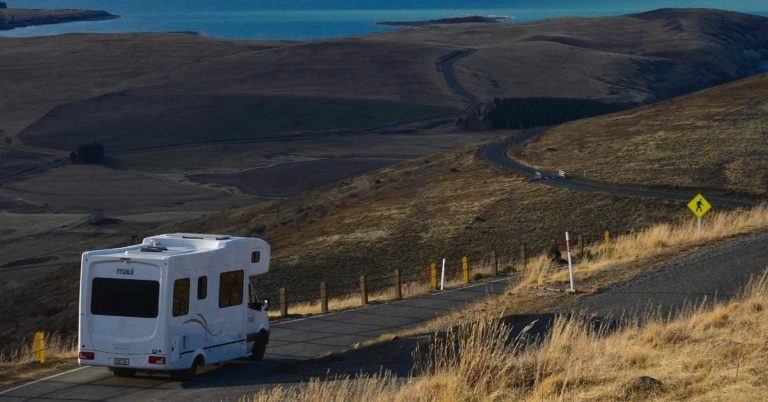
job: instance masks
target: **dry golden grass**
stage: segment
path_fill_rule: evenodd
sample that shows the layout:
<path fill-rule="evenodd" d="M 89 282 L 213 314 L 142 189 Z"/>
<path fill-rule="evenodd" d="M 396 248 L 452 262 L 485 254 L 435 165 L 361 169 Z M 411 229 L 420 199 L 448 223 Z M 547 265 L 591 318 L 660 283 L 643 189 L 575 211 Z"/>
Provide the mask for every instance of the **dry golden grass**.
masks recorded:
<path fill-rule="evenodd" d="M 764 74 L 705 90 L 695 94 L 620 113 L 568 123 L 553 129 L 514 155 L 535 167 L 547 170 L 563 169 L 569 172 L 586 172 L 588 180 L 624 185 L 673 187 L 760 196 L 768 193 L 768 170 L 765 163 L 768 144 L 765 140 L 766 112 L 768 108 L 768 75 Z"/>
<path fill-rule="evenodd" d="M 650 399 L 664 401 L 752 400 L 768 391 L 768 376 L 765 369 L 768 359 L 765 335 L 768 331 L 768 278 L 765 274 L 749 285 L 743 295 L 726 304 L 719 304 L 711 308 L 692 306 L 678 312 L 676 318 L 667 320 L 650 313 L 640 320 L 626 320 L 616 330 L 604 326 L 596 327 L 587 317 L 558 317 L 540 343 L 529 343 L 531 326 L 521 329 L 515 339 L 509 339 L 511 328 L 495 316 L 486 316 L 471 323 L 460 325 L 433 339 L 426 358 L 417 364 L 414 376 L 399 379 L 387 373 L 377 375 L 312 380 L 307 384 L 265 390 L 242 400 L 263 401 L 269 400 L 314 401 L 318 400 L 415 401 L 506 401 L 521 400 L 630 401 Z"/>
<path fill-rule="evenodd" d="M 714 212 L 706 216 L 701 231 L 694 219 L 681 220 L 676 223 L 667 223 L 655 225 L 639 231 L 620 235 L 608 243 L 598 243 L 586 248 L 584 256 L 576 255 L 578 263 L 574 265 L 574 276 L 577 282 L 588 278 L 619 265 L 642 258 L 648 259 L 661 255 L 678 252 L 694 245 L 700 245 L 768 228 L 768 206 L 762 204 L 752 209 Z M 567 268 L 560 264 L 553 262 L 547 255 L 539 255 L 527 263 L 525 267 L 519 267 L 522 274 L 518 289 L 535 285 L 561 285 L 568 282 Z"/>
<path fill-rule="evenodd" d="M 45 349 L 46 363 L 39 363 L 36 359 L 36 354 L 31 340 L 26 339 L 14 349 L 0 354 L 0 386 L 30 379 L 38 378 L 48 373 L 59 371 L 65 368 L 75 366 L 77 353 L 77 339 L 73 337 L 64 337 L 57 333 L 47 335 Z"/>
<path fill-rule="evenodd" d="M 519 259 L 520 245 L 526 242 L 529 256 L 542 251 L 567 230 L 580 233 L 594 240 L 606 229 L 620 233 L 689 214 L 680 203 L 653 199 L 643 200 L 647 208 L 634 208 L 637 201 L 633 199 L 556 189 L 540 183 L 532 183 L 486 164 L 475 156 L 475 148 L 468 147 L 403 163 L 343 181 L 332 186 L 316 189 L 297 199 L 261 204 L 163 229 L 169 231 L 199 231 L 263 237 L 269 241 L 274 251 L 270 272 L 259 280 L 259 293 L 274 296 L 275 289 L 290 284 L 288 291 L 298 295 L 316 295 L 321 281 L 354 290 L 360 274 L 373 278 L 397 268 L 409 279 L 422 274 L 430 263 L 446 257 L 452 269 L 465 254 L 473 264 L 487 259 L 494 250 L 503 261 Z"/>

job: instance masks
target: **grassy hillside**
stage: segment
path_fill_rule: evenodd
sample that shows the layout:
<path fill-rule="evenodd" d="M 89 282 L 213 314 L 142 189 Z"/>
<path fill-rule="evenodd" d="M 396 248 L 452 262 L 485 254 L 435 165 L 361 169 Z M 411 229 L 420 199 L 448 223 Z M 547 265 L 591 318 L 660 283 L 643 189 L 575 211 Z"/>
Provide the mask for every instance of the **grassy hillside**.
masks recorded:
<path fill-rule="evenodd" d="M 731 193 L 763 198 L 768 192 L 768 146 L 765 129 L 768 124 L 768 75 L 761 75 L 710 89 L 688 96 L 617 114 L 573 122 L 550 130 L 537 141 L 528 145 L 515 156 L 535 166 L 551 170 L 561 169 L 574 172 L 586 171 L 589 180 L 615 184 L 705 190 L 712 193 Z"/>
<path fill-rule="evenodd" d="M 756 70 L 768 53 L 768 18 L 711 10 L 662 10 L 655 12 L 619 17 L 580 19 L 558 19 L 526 24 L 466 24 L 432 25 L 364 37 L 302 42 L 227 41 L 181 34 L 81 34 L 19 39 L 0 38 L 0 85 L 5 91 L 0 103 L 0 135 L 15 141 L 15 135 L 57 107 L 87 100 L 88 107 L 96 111 L 113 100 L 115 94 L 139 90 L 175 96 L 156 96 L 153 116 L 162 120 L 166 109 L 173 110 L 175 115 L 194 114 L 199 105 L 177 101 L 187 96 L 223 96 L 221 107 L 228 110 L 227 99 L 237 109 L 240 96 L 271 95 L 385 100 L 458 109 L 464 102 L 450 91 L 436 64 L 441 57 L 458 48 L 474 48 L 478 51 L 457 63 L 458 80 L 483 101 L 496 97 L 561 97 L 594 98 L 628 102 L 653 101 L 745 76 Z M 113 128 L 139 143 L 143 129 L 123 122 Z M 127 102 L 120 111 L 127 116 L 142 112 L 142 102 Z M 92 126 L 116 123 L 110 117 L 95 113 L 90 117 Z M 178 122 L 165 128 L 181 132 L 187 126 Z M 291 121 L 292 109 L 282 108 L 287 120 Z M 220 133 L 208 133 L 210 139 Z"/>
<path fill-rule="evenodd" d="M 274 259 L 270 273 L 261 280 L 262 289 L 274 292 L 275 286 L 287 286 L 294 291 L 315 293 L 319 282 L 324 279 L 343 287 L 354 288 L 361 273 L 373 278 L 387 275 L 396 268 L 411 278 L 423 274 L 428 263 L 447 257 L 450 269 L 455 269 L 461 256 L 467 255 L 476 263 L 495 251 L 505 260 L 518 258 L 521 244 L 526 243 L 531 253 L 538 253 L 563 237 L 565 229 L 580 233 L 594 240 L 600 238 L 606 228 L 614 232 L 626 231 L 687 214 L 680 203 L 651 200 L 644 201 L 645 208 L 634 208 L 636 200 L 597 194 L 581 193 L 555 189 L 539 183 L 532 183 L 491 167 L 474 155 L 474 148 L 466 148 L 399 164 L 312 191 L 294 200 L 264 203 L 162 229 L 254 235 L 267 239 L 273 247 Z"/>
<path fill-rule="evenodd" d="M 663 9 L 644 13 L 615 17 L 593 18 L 561 18 L 522 24 L 433 25 L 377 35 L 381 39 L 397 39 L 430 44 L 450 43 L 456 46 L 478 49 L 475 53 L 457 64 L 458 79 L 483 100 L 498 97 L 562 97 L 606 99 L 618 102 L 646 102 L 667 98 L 738 78 L 755 71 L 768 56 L 768 18 L 708 9 Z"/>
<path fill-rule="evenodd" d="M 399 102 L 359 99 L 282 96 L 220 95 L 210 94 L 172 94 L 154 91 L 141 91 L 112 94 L 56 107 L 35 123 L 23 131 L 20 136 L 27 144 L 41 147 L 71 150 L 84 143 L 99 142 L 111 152 L 183 144 L 253 139 L 282 133 L 361 129 L 449 113 L 453 109 Z M 115 128 L 106 131 L 105 126 Z"/>
<path fill-rule="evenodd" d="M 434 46 L 373 42 L 350 39 L 307 43 L 216 40 L 192 35 L 170 34 L 138 34 L 76 34 L 51 37 L 21 38 L 0 38 L 0 51 L 4 56 L 0 62 L 0 82 L 5 93 L 0 102 L 0 128 L 6 136 L 17 133 L 57 106 L 129 90 L 141 89 L 156 94 L 177 95 L 157 98 L 157 115 L 188 95 L 275 95 L 378 99 L 452 107 L 462 105 L 443 85 L 442 76 L 435 68 L 435 60 L 447 50 Z M 137 102 L 122 110 L 126 115 L 142 105 Z"/>

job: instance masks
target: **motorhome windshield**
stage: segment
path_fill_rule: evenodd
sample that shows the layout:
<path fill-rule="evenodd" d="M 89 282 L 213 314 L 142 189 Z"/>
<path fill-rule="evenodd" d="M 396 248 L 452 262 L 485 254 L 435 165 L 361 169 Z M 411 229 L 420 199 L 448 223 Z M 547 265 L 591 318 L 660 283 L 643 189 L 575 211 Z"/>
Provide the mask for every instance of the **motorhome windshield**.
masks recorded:
<path fill-rule="evenodd" d="M 158 314 L 159 290 L 159 282 L 150 280 L 117 279 L 111 278 L 94 278 L 92 282 L 91 303 L 91 313 L 95 315 L 152 318 L 156 318 Z"/>

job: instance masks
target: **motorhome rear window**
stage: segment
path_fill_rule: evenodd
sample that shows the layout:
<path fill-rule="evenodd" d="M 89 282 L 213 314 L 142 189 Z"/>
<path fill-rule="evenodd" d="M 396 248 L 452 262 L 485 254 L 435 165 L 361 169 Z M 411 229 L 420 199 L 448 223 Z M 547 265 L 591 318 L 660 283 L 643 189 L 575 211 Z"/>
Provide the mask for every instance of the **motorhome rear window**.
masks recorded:
<path fill-rule="evenodd" d="M 158 317 L 159 281 L 126 279 L 102 278 L 94 278 L 92 282 L 91 297 L 91 314 L 98 315 L 131 317 L 154 318 Z"/>

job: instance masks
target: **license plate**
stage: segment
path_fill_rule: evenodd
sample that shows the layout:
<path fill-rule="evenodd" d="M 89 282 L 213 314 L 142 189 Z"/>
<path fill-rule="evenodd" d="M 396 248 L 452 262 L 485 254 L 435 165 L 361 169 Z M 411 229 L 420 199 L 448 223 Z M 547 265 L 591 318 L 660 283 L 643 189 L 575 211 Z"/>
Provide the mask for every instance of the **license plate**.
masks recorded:
<path fill-rule="evenodd" d="M 129 365 L 129 359 L 127 358 L 114 358 L 114 364 L 117 365 Z"/>

